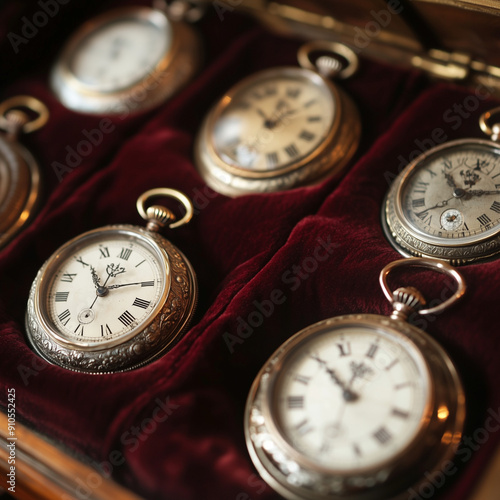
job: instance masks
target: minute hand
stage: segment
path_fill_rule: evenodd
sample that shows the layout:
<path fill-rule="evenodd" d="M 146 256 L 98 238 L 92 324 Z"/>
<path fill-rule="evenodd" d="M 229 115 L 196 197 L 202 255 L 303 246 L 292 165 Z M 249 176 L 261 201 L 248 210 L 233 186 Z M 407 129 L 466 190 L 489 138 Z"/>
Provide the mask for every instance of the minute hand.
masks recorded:
<path fill-rule="evenodd" d="M 492 190 L 488 191 L 484 190 L 470 190 L 466 192 L 473 196 L 479 196 L 493 194 L 500 194 L 500 190 Z"/>
<path fill-rule="evenodd" d="M 142 285 L 142 282 L 137 282 L 135 283 L 131 283 L 119 284 L 111 285 L 106 288 L 110 289 L 114 289 L 126 286 L 138 285 Z"/>
<path fill-rule="evenodd" d="M 432 207 L 427 208 L 424 210 L 418 213 L 415 212 L 416 215 L 420 217 L 430 210 L 437 208 L 441 208 L 447 205 L 449 201 L 453 199 L 455 197 L 453 196 L 448 199 L 438 203 Z"/>

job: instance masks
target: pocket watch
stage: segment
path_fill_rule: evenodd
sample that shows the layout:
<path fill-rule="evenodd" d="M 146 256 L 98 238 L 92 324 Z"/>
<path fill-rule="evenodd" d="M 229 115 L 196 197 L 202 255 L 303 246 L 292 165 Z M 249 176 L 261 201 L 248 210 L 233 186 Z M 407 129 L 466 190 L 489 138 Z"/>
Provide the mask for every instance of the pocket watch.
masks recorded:
<path fill-rule="evenodd" d="M 168 222 L 169 228 L 176 228 L 188 222 L 194 213 L 192 203 L 183 193 L 166 187 L 146 191 L 137 201 L 138 212 L 147 222 L 146 228 L 130 225 L 111 225 L 86 232 L 63 245 L 43 264 L 32 285 L 27 306 L 26 323 L 27 337 L 35 351 L 49 362 L 72 370 L 96 374 L 130 370 L 151 362 L 171 348 L 183 335 L 193 315 L 197 299 L 197 285 L 195 275 L 191 265 L 181 251 L 158 233 Z M 173 213 L 163 206 L 155 205 L 145 208 L 145 204 L 151 199 L 158 196 L 171 197 L 181 202 L 187 213 L 177 222 Z"/>
<path fill-rule="evenodd" d="M 211 188 L 228 196 L 284 190 L 317 182 L 340 171 L 353 155 L 358 145 L 361 129 L 359 115 L 351 99 L 327 77 L 348 78 L 357 70 L 358 62 L 356 54 L 344 44 L 329 42 L 311 42 L 302 46 L 298 53 L 299 67 L 278 67 L 261 71 L 246 78 L 229 90 L 207 115 L 196 138 L 195 161 L 201 175 Z M 323 54 L 315 59 L 315 54 Z"/>
<path fill-rule="evenodd" d="M 107 114 L 119 114 L 148 109 L 157 105 L 170 97 L 191 78 L 199 64 L 200 43 L 196 34 L 186 23 L 172 20 L 167 14 L 166 2 L 156 2 L 157 8 L 135 6 L 111 10 L 87 22 L 69 39 L 52 70 L 50 80 L 52 89 L 61 102 L 70 109 L 84 113 Z M 165 8 L 160 8 L 160 4 L 165 4 Z"/>
<path fill-rule="evenodd" d="M 424 474 L 438 470 L 452 457 L 461 438 L 465 416 L 465 397 L 457 371 L 446 353 L 437 342 L 421 330 L 406 322 L 407 317 L 420 307 L 420 314 L 436 314 L 463 295 L 465 286 L 461 275 L 444 261 L 412 258 L 392 262 L 381 271 L 380 280 L 383 291 L 392 304 L 393 312 L 390 317 L 368 314 L 357 314 L 331 318 L 307 327 L 290 338 L 270 357 L 257 376 L 250 390 L 245 411 L 245 435 L 249 453 L 257 469 L 270 486 L 287 499 L 329 500 L 369 500 L 393 498 L 425 479 Z M 450 298 L 434 307 L 423 309 L 425 301 L 419 291 L 412 287 L 399 288 L 391 294 L 386 278 L 393 269 L 402 266 L 419 266 L 445 273 L 456 280 L 457 290 Z"/>
<path fill-rule="evenodd" d="M 385 233 L 391 243 L 402 255 L 426 256 L 447 260 L 456 265 L 464 264 L 495 257 L 500 251 L 500 163 L 499 124 L 489 125 L 492 116 L 500 112 L 499 107 L 481 115 L 479 122 L 481 128 L 492 140 L 470 138 L 451 141 L 431 149 L 418 157 L 403 170 L 394 181 L 386 197 L 382 218 Z"/>
<path fill-rule="evenodd" d="M 47 122 L 49 115 L 48 109 L 42 102 L 32 96 L 15 96 L 0 104 L 0 129 L 6 133 L 0 135 L 0 247 L 5 246 L 19 230 L 25 226 L 33 214 L 40 197 L 40 168 L 31 153 L 18 142 L 18 136 L 22 133 L 30 133 L 41 127 Z"/>

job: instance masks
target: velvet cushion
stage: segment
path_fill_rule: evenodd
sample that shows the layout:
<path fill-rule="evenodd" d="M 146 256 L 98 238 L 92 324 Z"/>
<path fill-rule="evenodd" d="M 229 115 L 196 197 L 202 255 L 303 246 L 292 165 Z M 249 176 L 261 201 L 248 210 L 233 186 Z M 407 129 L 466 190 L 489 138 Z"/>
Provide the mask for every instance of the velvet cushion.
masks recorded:
<path fill-rule="evenodd" d="M 281 343 L 303 327 L 331 316 L 354 313 L 386 314 L 391 311 L 377 283 L 382 266 L 400 257 L 384 237 L 380 223 L 382 199 L 395 175 L 416 154 L 446 139 L 480 135 L 476 119 L 493 104 L 486 89 L 465 90 L 446 83 L 430 82 L 420 74 L 362 59 L 359 73 L 341 85 L 359 107 L 363 123 L 363 139 L 346 173 L 318 184 L 281 193 L 227 198 L 208 189 L 194 167 L 192 145 L 203 116 L 222 93 L 243 77 L 263 68 L 295 64 L 300 41 L 273 36 L 248 19 L 228 11 L 222 21 L 212 7 L 197 26 L 204 43 L 204 64 L 196 78 L 168 102 L 149 112 L 109 118 L 102 141 L 74 167 L 61 172 L 70 154 L 106 117 L 82 115 L 65 109 L 51 93 L 47 80 L 49 69 L 65 37 L 85 18 L 114 6 L 141 2 L 86 2 L 74 0 L 63 6 L 16 54 L 9 33 L 21 33 L 24 17 L 30 21 L 41 6 L 34 2 L 6 2 L 0 10 L 0 56 L 2 63 L 0 98 L 21 94 L 35 95 L 49 106 L 52 118 L 44 128 L 23 139 L 42 165 L 45 188 L 43 204 L 31 225 L 0 253 L 0 404 L 5 407 L 8 387 L 16 388 L 18 418 L 74 454 L 100 466 L 116 480 L 146 498 L 184 499 L 274 499 L 279 497 L 257 475 L 246 450 L 243 432 L 243 411 L 250 384 L 264 362 Z M 29 289 L 39 267 L 60 244 L 87 230 L 113 223 L 142 224 L 134 206 L 138 196 L 147 189 L 162 186 L 180 189 L 194 200 L 197 215 L 189 225 L 166 236 L 186 254 L 199 276 L 200 299 L 195 321 L 181 342 L 163 358 L 132 372 L 101 376 L 74 373 L 46 363 L 34 355 L 25 341 L 24 317 Z M 462 268 L 469 290 L 460 305 L 431 319 L 422 326 L 449 351 L 462 377 L 467 396 L 466 440 L 456 459 L 457 472 L 434 490 L 435 498 L 461 500 L 467 497 L 498 443 L 498 432 L 479 432 L 500 410 L 499 366 L 495 302 L 500 293 L 500 260 Z M 429 275 L 414 277 L 417 285 L 436 291 L 443 284 Z M 323 261 L 314 261 L 315 252 L 325 252 Z"/>

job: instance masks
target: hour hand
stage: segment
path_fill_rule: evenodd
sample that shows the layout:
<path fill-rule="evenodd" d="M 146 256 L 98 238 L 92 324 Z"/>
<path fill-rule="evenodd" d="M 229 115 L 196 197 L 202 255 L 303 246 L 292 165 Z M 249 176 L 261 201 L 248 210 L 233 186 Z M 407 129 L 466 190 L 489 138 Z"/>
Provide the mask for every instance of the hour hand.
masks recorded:
<path fill-rule="evenodd" d="M 443 171 L 444 176 L 447 181 L 448 185 L 454 188 L 456 188 L 458 187 L 452 175 L 449 173 Z"/>
<path fill-rule="evenodd" d="M 96 289 L 100 287 L 101 286 L 100 281 L 100 279 L 94 267 L 92 265 L 90 268 L 94 285 L 96 288 Z"/>

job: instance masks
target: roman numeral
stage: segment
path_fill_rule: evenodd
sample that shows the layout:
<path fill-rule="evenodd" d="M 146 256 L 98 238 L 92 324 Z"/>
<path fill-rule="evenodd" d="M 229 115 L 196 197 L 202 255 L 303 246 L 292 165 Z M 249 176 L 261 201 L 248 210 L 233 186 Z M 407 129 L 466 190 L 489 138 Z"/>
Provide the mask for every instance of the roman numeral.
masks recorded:
<path fill-rule="evenodd" d="M 394 387 L 397 390 L 399 390 L 406 387 L 410 387 L 411 385 L 411 383 L 409 382 L 406 382 L 399 384 Z"/>
<path fill-rule="evenodd" d="M 354 443 L 353 444 L 353 449 L 356 456 L 361 457 L 362 454 L 360 449 L 358 445 Z"/>
<path fill-rule="evenodd" d="M 145 309 L 149 306 L 151 302 L 138 298 L 136 298 L 133 303 L 132 305 L 138 307 Z"/>
<path fill-rule="evenodd" d="M 312 141 L 316 136 L 312 133 L 306 130 L 304 130 L 300 133 L 299 137 L 304 140 L 310 142 L 308 141 Z"/>
<path fill-rule="evenodd" d="M 299 153 L 295 145 L 293 143 L 288 146 L 284 148 L 289 157 L 294 158 L 298 156 L 299 154 Z"/>
<path fill-rule="evenodd" d="M 101 336 L 105 336 L 110 335 L 113 333 L 107 323 L 104 327 L 104 325 L 100 325 L 101 332 Z"/>
<path fill-rule="evenodd" d="M 135 318 L 127 309 L 123 314 L 118 317 L 118 319 L 123 325 L 128 326 L 135 320 Z"/>
<path fill-rule="evenodd" d="M 496 201 L 494 201 L 491 206 L 490 209 L 495 212 L 498 213 L 500 213 L 500 203 Z"/>
<path fill-rule="evenodd" d="M 308 101 L 304 104 L 304 107 L 307 108 L 311 106 L 317 102 L 317 99 L 312 99 Z M 319 120 L 322 118 L 318 116 L 318 120 Z M 309 121 L 311 121 L 310 119 Z"/>
<path fill-rule="evenodd" d="M 294 98 L 298 98 L 301 92 L 301 89 L 298 87 L 294 87 L 296 88 L 288 88 L 286 92 L 287 97 Z"/>
<path fill-rule="evenodd" d="M 421 208 L 425 206 L 425 199 L 423 198 L 418 198 L 420 199 L 416 199 L 412 200 L 412 206 L 414 209 Z"/>
<path fill-rule="evenodd" d="M 84 262 L 81 256 L 76 258 L 76 261 L 82 264 L 84 268 L 85 267 L 88 267 L 89 265 L 88 263 Z"/>
<path fill-rule="evenodd" d="M 297 374 L 294 376 L 294 380 L 305 385 L 308 385 L 310 378 L 300 374 Z"/>
<path fill-rule="evenodd" d="M 58 317 L 61 323 L 63 323 L 64 326 L 66 326 L 70 319 L 70 315 L 71 315 L 70 311 L 67 308 L 66 310 L 59 314 Z M 63 322 L 66 320 L 67 320 L 65 323 Z"/>
<path fill-rule="evenodd" d="M 74 331 L 75 334 L 83 336 L 84 332 L 84 326 L 82 324 L 78 324 L 75 330 Z M 79 334 L 78 331 L 81 327 L 81 331 Z"/>
<path fill-rule="evenodd" d="M 427 170 L 425 171 L 429 173 L 431 177 L 433 177 L 438 176 L 436 175 L 438 174 L 433 171 L 429 169 L 425 169 Z"/>
<path fill-rule="evenodd" d="M 384 428 L 386 427 L 382 427 L 374 433 L 373 436 L 380 444 L 384 444 L 388 442 L 392 437 L 390 433 Z"/>
<path fill-rule="evenodd" d="M 426 190 L 429 185 L 430 184 L 422 181 L 420 181 L 416 183 L 416 185 L 418 188 L 419 189 L 414 189 L 414 192 L 417 193 L 425 194 Z"/>
<path fill-rule="evenodd" d="M 311 431 L 312 431 L 313 428 L 309 423 L 308 419 L 305 419 L 297 425 L 296 424 L 295 428 L 299 433 L 302 436 L 306 434 Z"/>
<path fill-rule="evenodd" d="M 129 258 L 132 252 L 132 249 L 128 248 L 122 248 L 119 255 L 118 254 L 118 258 L 128 261 Z"/>
<path fill-rule="evenodd" d="M 69 294 L 69 292 L 56 292 L 55 295 L 55 302 L 66 302 L 68 298 Z"/>
<path fill-rule="evenodd" d="M 418 213 L 415 213 L 425 224 L 430 225 L 432 220 L 432 215 L 428 214 L 428 210 L 423 211 Z"/>
<path fill-rule="evenodd" d="M 341 357 L 350 355 L 351 353 L 351 346 L 349 342 L 347 342 L 343 344 L 336 344 L 339 350 L 339 354 Z"/>
<path fill-rule="evenodd" d="M 110 257 L 110 255 L 108 247 L 99 247 L 100 253 L 100 258 L 105 258 Z"/>
<path fill-rule="evenodd" d="M 287 407 L 290 409 L 299 409 L 304 408 L 304 396 L 289 396 L 287 399 Z"/>
<path fill-rule="evenodd" d="M 385 370 L 389 370 L 396 365 L 399 361 L 399 359 L 394 359 L 390 364 L 386 366 Z"/>
<path fill-rule="evenodd" d="M 409 413 L 398 409 L 394 408 L 391 413 L 393 415 L 404 419 L 408 419 L 409 417 Z"/>
<path fill-rule="evenodd" d="M 77 274 L 64 273 L 61 279 L 62 282 L 66 282 L 70 283 L 73 282 L 74 278 Z"/>
<path fill-rule="evenodd" d="M 366 352 L 366 357 L 372 358 L 373 359 L 379 347 L 377 344 L 372 344 L 368 350 L 367 354 Z"/>
<path fill-rule="evenodd" d="M 477 218 L 477 219 L 480 223 L 483 227 L 491 222 L 491 219 L 485 214 L 482 215 Z"/>
<path fill-rule="evenodd" d="M 154 280 L 150 281 L 141 282 L 141 287 L 147 287 L 154 286 Z"/>
<path fill-rule="evenodd" d="M 270 168 L 274 167 L 278 162 L 278 153 L 276 152 L 270 152 L 272 153 L 267 153 L 266 158 L 266 165 Z"/>
<path fill-rule="evenodd" d="M 443 159 L 443 164 L 445 168 L 449 170 L 450 169 L 452 168 L 452 163 L 449 159 L 445 159 L 444 161 Z"/>

